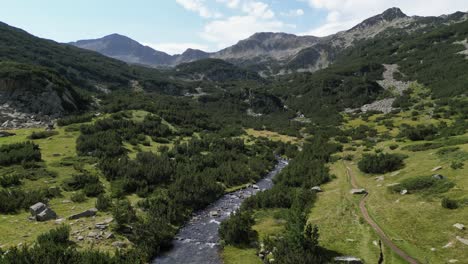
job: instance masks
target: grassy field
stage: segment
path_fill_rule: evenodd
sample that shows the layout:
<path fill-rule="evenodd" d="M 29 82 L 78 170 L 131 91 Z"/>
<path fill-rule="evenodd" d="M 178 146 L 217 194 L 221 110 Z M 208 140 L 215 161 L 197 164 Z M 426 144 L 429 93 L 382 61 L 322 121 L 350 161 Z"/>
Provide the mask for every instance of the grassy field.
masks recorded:
<path fill-rule="evenodd" d="M 58 134 L 49 138 L 45 139 L 34 140 L 40 147 L 43 162 L 45 166 L 49 171 L 56 172 L 57 177 L 53 178 L 42 178 L 36 181 L 24 180 L 23 188 L 28 189 L 32 189 L 40 187 L 60 187 L 66 179 L 70 178 L 73 174 L 78 173 L 72 166 L 62 165 L 61 160 L 76 157 L 75 145 L 79 132 L 68 132 L 63 128 L 56 129 Z M 33 242 L 37 236 L 57 226 L 54 221 L 43 222 L 29 221 L 30 212 L 22 211 L 17 214 L 0 214 L 0 246 L 6 247 Z M 71 192 L 62 192 L 63 197 L 52 199 L 49 203 L 50 207 L 55 211 L 60 218 L 66 218 L 71 215 L 95 207 L 95 198 L 88 198 L 84 203 L 74 203 L 70 201 Z M 80 235 L 85 237 L 89 232 L 94 231 L 94 225 L 99 222 L 112 216 L 107 213 L 99 212 L 96 218 L 85 218 L 73 221 L 65 220 L 63 223 L 70 225 L 72 233 L 76 234 L 71 238 L 73 239 Z M 12 131 L 16 136 L 0 138 L 0 145 L 28 141 L 27 137 L 34 131 L 41 131 L 44 129 L 20 129 Z M 112 242 L 119 238 L 104 240 L 99 241 L 86 239 L 82 241 L 75 241 L 82 247 L 98 246 L 104 249 L 109 247 Z M 95 170 L 91 163 L 84 167 L 89 170 Z M 108 183 L 103 179 L 100 180 L 108 187 Z"/>
<path fill-rule="evenodd" d="M 248 128 L 250 129 L 245 129 L 247 136 L 260 137 L 265 137 L 273 141 L 281 141 L 287 143 L 287 142 L 294 143 L 299 143 L 300 140 L 298 138 L 286 135 L 280 134 L 276 132 L 265 130 L 256 130 L 252 129 Z"/>

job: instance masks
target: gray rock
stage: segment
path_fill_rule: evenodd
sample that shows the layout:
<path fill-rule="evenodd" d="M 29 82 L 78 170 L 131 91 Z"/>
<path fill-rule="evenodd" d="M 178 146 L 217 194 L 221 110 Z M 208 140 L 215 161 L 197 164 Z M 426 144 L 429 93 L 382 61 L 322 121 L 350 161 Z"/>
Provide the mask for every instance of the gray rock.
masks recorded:
<path fill-rule="evenodd" d="M 440 166 L 438 166 L 434 168 L 430 171 L 434 172 L 442 169 L 444 167 Z"/>
<path fill-rule="evenodd" d="M 91 209 L 84 211 L 84 212 L 73 215 L 68 218 L 69 220 L 73 220 L 85 217 L 90 217 L 95 216 L 98 211 L 99 210 L 95 208 L 91 208 Z"/>
<path fill-rule="evenodd" d="M 465 226 L 463 224 L 457 223 L 453 225 L 454 227 L 460 230 L 464 230 L 465 228 Z"/>
<path fill-rule="evenodd" d="M 361 264 L 363 263 L 361 259 L 356 257 L 350 256 L 338 256 L 340 257 L 335 257 L 333 260 L 338 263 L 348 263 L 357 264 Z"/>
<path fill-rule="evenodd" d="M 444 180 L 446 177 L 442 175 L 438 174 L 435 174 L 431 177 L 438 180 Z"/>
<path fill-rule="evenodd" d="M 55 219 L 57 218 L 57 214 L 51 209 L 49 208 L 47 208 L 40 213 L 36 215 L 36 220 L 39 221 L 46 221 L 50 220 Z"/>
<path fill-rule="evenodd" d="M 406 195 L 408 192 L 408 190 L 404 189 L 406 190 L 403 190 L 399 193 L 402 195 Z"/>
<path fill-rule="evenodd" d="M 460 242 L 466 245 L 468 245 L 468 239 L 467 239 L 457 236 L 456 239 Z"/>
<path fill-rule="evenodd" d="M 104 224 L 105 225 L 101 224 L 97 224 L 95 225 L 96 229 L 103 230 L 105 230 L 108 226 Z"/>
<path fill-rule="evenodd" d="M 364 189 L 353 189 L 349 192 L 352 194 L 357 194 L 355 195 L 360 194 L 365 194 L 368 192 Z"/>
<path fill-rule="evenodd" d="M 311 190 L 314 191 L 318 192 L 322 192 L 322 190 L 320 186 L 314 186 L 316 187 L 312 187 Z"/>
<path fill-rule="evenodd" d="M 35 217 L 37 215 L 46 209 L 47 207 L 44 203 L 40 202 L 37 203 L 30 207 L 30 211 L 31 215 Z"/>
<path fill-rule="evenodd" d="M 114 234 L 112 233 L 108 233 L 105 235 L 105 239 L 109 239 L 114 238 Z"/>

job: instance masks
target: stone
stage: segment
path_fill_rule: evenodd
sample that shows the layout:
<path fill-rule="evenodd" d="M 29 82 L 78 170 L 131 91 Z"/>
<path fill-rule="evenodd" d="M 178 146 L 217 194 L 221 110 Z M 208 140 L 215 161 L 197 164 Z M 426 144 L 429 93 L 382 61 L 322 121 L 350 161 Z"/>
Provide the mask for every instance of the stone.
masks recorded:
<path fill-rule="evenodd" d="M 213 217 L 218 217 L 219 215 L 218 211 L 210 211 L 210 216 Z"/>
<path fill-rule="evenodd" d="M 442 247 L 442 248 L 446 249 L 444 248 L 448 248 L 454 245 L 452 244 L 454 243 L 450 242 L 448 243 Z"/>
<path fill-rule="evenodd" d="M 50 220 L 55 219 L 57 218 L 57 214 L 51 209 L 50 208 L 46 208 L 46 209 L 42 211 L 42 212 L 37 215 L 36 216 L 36 220 L 42 222 L 42 221 L 46 221 Z"/>
<path fill-rule="evenodd" d="M 451 263 L 455 263 L 459 261 L 456 259 L 451 259 L 447 262 Z"/>
<path fill-rule="evenodd" d="M 77 240 L 81 241 L 85 239 L 84 238 L 83 236 L 79 236 L 78 235 Z"/>
<path fill-rule="evenodd" d="M 312 187 L 311 190 L 314 191 L 318 192 L 322 192 L 322 190 L 320 186 L 314 186 L 316 187 Z"/>
<path fill-rule="evenodd" d="M 346 263 L 361 264 L 363 263 L 361 259 L 356 257 L 350 256 L 338 256 L 340 257 L 335 257 L 333 260 L 338 263 Z"/>
<path fill-rule="evenodd" d="M 457 236 L 456 239 L 460 242 L 466 245 L 468 245 L 468 239 L 467 239 Z"/>
<path fill-rule="evenodd" d="M 114 238 L 114 234 L 112 233 L 108 233 L 105 235 L 105 239 L 109 239 Z"/>
<path fill-rule="evenodd" d="M 64 218 L 59 218 L 61 219 L 56 219 L 55 222 L 55 224 L 62 224 L 66 221 L 65 220 Z"/>
<path fill-rule="evenodd" d="M 253 188 L 257 190 L 259 190 L 260 189 L 258 185 L 252 185 L 252 189 Z"/>
<path fill-rule="evenodd" d="M 69 220 L 73 220 L 85 217 L 90 217 L 95 216 L 99 209 L 93 208 L 90 209 L 80 213 L 76 214 L 73 215 L 68 218 Z"/>
<path fill-rule="evenodd" d="M 453 225 L 454 227 L 460 230 L 464 230 L 465 228 L 465 226 L 463 224 L 457 223 Z"/>
<path fill-rule="evenodd" d="M 104 224 L 105 225 L 99 224 L 97 224 L 95 225 L 96 229 L 103 230 L 105 230 L 108 226 Z"/>
<path fill-rule="evenodd" d="M 407 194 L 408 192 L 409 191 L 405 189 L 401 191 L 400 194 L 403 195 Z"/>
<path fill-rule="evenodd" d="M 430 171 L 434 172 L 442 169 L 444 167 L 440 166 L 438 166 L 434 168 Z"/>
<path fill-rule="evenodd" d="M 385 177 L 383 176 L 379 176 L 374 179 L 377 181 L 384 181 Z"/>
<path fill-rule="evenodd" d="M 442 175 L 438 174 L 435 174 L 431 177 L 438 180 L 444 180 L 446 177 Z"/>
<path fill-rule="evenodd" d="M 352 194 L 357 194 L 355 195 L 360 194 L 365 194 L 368 192 L 364 189 L 353 189 L 349 192 Z"/>
<path fill-rule="evenodd" d="M 37 215 L 46 209 L 47 207 L 44 203 L 40 202 L 37 203 L 30 207 L 30 211 L 31 215 L 35 217 Z"/>
<path fill-rule="evenodd" d="M 100 235 L 98 233 L 94 232 L 89 232 L 87 236 L 87 237 L 94 238 L 98 237 Z"/>

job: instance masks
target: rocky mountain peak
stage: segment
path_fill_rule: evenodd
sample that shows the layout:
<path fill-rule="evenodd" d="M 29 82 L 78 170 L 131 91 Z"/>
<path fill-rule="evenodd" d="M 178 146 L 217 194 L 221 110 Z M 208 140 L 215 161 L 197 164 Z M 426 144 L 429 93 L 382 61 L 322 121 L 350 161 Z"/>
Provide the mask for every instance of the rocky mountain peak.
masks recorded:
<path fill-rule="evenodd" d="M 351 30 L 371 27 L 384 22 L 391 22 L 400 19 L 407 18 L 408 16 L 401 11 L 402 10 L 396 7 L 394 7 L 388 9 L 382 13 L 378 15 L 372 17 L 365 20 L 361 23 L 351 29 Z"/>

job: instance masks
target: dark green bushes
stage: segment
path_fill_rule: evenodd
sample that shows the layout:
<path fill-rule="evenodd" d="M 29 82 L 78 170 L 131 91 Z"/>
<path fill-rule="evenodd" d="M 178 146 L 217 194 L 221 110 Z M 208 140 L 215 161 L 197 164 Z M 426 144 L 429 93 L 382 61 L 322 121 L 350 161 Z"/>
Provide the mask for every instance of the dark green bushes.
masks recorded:
<path fill-rule="evenodd" d="M 83 190 L 84 194 L 90 197 L 96 197 L 104 191 L 104 188 L 100 181 L 98 176 L 92 175 L 86 172 L 82 173 L 73 175 L 71 178 L 64 181 L 64 188 L 70 191 Z"/>
<path fill-rule="evenodd" d="M 242 211 L 238 210 L 233 215 L 232 213 L 229 219 L 221 223 L 220 227 L 219 232 L 221 238 L 226 244 L 233 245 L 248 245 L 251 243 L 257 241 L 258 235 L 256 231 L 251 228 L 256 223 L 253 217 L 251 211 Z"/>
<path fill-rule="evenodd" d="M 41 161 L 41 155 L 40 151 L 39 146 L 31 142 L 25 142 L 23 143 L 18 143 L 0 146 L 0 165 L 5 166 L 16 164 L 24 162 L 35 161 Z"/>
<path fill-rule="evenodd" d="M 402 132 L 399 134 L 408 138 L 413 141 L 427 140 L 431 140 L 432 139 L 437 135 L 438 131 L 438 130 L 435 126 L 431 125 L 418 125 L 414 127 L 410 126 L 403 128 Z"/>
<path fill-rule="evenodd" d="M 358 164 L 358 168 L 362 171 L 366 173 L 385 173 L 397 170 L 404 166 L 403 159 L 404 161 L 404 156 L 395 154 L 390 154 L 380 153 L 378 154 L 364 154 L 362 158 Z"/>
<path fill-rule="evenodd" d="M 65 126 L 78 123 L 83 123 L 92 121 L 94 114 L 90 113 L 86 113 L 88 114 L 76 115 L 75 115 L 64 117 L 58 120 L 57 123 L 60 126 Z"/>
<path fill-rule="evenodd" d="M 3 189 L 0 192 L 0 213 L 16 213 L 22 209 L 27 209 L 34 204 L 40 202 L 47 203 L 48 199 L 54 197 L 57 193 L 52 192 L 47 189 L 42 189 L 26 191 L 21 189 L 13 189 L 9 190 Z"/>
<path fill-rule="evenodd" d="M 435 177 L 431 176 L 420 176 L 418 177 L 414 177 L 403 180 L 400 184 L 390 187 L 389 188 L 394 192 L 401 192 L 402 190 L 406 190 L 410 192 L 415 192 L 422 191 L 427 194 L 434 194 L 446 192 L 450 189 L 456 185 L 449 180 L 445 179 L 439 179 Z"/>
<path fill-rule="evenodd" d="M 48 138 L 59 134 L 57 131 L 41 131 L 37 132 L 32 132 L 32 134 L 27 138 L 32 140 Z"/>
<path fill-rule="evenodd" d="M 459 208 L 459 205 L 457 201 L 444 197 L 441 202 L 442 207 L 448 209 L 455 209 Z"/>

